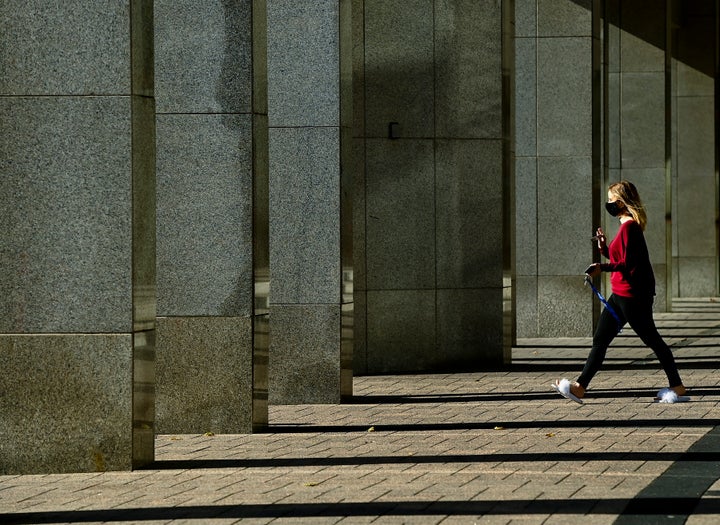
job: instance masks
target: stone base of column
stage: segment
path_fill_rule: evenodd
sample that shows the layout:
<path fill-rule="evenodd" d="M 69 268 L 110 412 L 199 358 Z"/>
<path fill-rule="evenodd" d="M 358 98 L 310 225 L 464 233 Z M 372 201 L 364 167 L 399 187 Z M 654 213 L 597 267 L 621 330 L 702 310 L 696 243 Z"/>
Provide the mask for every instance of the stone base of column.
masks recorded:
<path fill-rule="evenodd" d="M 0 361 L 4 364 L 0 377 L 0 475 L 42 473 L 88 472 L 136 468 L 154 461 L 153 395 L 153 369 L 154 343 L 151 332 L 136 334 L 134 343 L 132 334 L 66 335 L 0 335 Z"/>
<path fill-rule="evenodd" d="M 158 341 L 157 372 L 157 433 L 248 433 L 252 431 L 253 393 L 252 326 L 250 317 L 162 317 L 157 319 Z"/>
<path fill-rule="evenodd" d="M 269 404 L 291 404 L 340 403 L 342 398 L 352 394 L 352 358 L 347 349 L 343 353 L 341 322 L 341 305 L 272 305 L 271 310 L 271 344 L 269 354 Z M 345 322 L 349 323 L 349 316 L 345 316 Z"/>

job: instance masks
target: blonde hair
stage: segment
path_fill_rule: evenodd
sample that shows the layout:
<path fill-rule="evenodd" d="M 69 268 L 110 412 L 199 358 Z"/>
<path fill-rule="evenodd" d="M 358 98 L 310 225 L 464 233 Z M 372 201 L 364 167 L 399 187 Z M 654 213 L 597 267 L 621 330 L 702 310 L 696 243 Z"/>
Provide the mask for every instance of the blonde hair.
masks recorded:
<path fill-rule="evenodd" d="M 644 205 L 643 205 L 636 187 L 630 181 L 622 180 L 622 181 L 612 184 L 608 188 L 611 193 L 616 196 L 619 201 L 623 203 L 635 222 L 639 224 L 643 232 L 647 224 L 647 216 Z"/>

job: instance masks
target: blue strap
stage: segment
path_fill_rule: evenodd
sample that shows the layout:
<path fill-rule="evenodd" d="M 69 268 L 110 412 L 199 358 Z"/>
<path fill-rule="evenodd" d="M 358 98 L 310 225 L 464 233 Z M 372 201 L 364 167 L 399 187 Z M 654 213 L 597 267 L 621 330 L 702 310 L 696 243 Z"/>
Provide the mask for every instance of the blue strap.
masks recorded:
<path fill-rule="evenodd" d="M 608 303 L 601 293 L 593 284 L 589 276 L 586 274 L 585 281 L 585 285 L 589 284 L 592 290 L 597 296 L 601 302 L 605 307 L 611 314 L 615 319 L 618 325 L 618 333 L 621 333 L 623 324 L 620 319 L 618 315 L 612 307 Z"/>

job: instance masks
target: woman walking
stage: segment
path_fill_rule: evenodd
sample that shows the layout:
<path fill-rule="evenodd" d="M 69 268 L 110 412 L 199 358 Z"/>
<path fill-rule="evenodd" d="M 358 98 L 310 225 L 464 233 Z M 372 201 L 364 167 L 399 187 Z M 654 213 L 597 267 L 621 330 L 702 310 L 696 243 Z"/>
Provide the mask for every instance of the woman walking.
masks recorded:
<path fill-rule="evenodd" d="M 590 279 L 604 272 L 612 272 L 611 279 L 612 294 L 607 302 L 611 311 L 607 307 L 603 309 L 593 339 L 593 345 L 582 372 L 575 383 L 565 379 L 555 381 L 553 388 L 566 398 L 581 403 L 587 388 L 604 361 L 607 349 L 626 321 L 646 345 L 652 349 L 659 360 L 667 376 L 669 387 L 658 392 L 658 399 L 663 402 L 675 402 L 683 399 L 686 393 L 671 351 L 658 332 L 654 322 L 652 308 L 655 292 L 655 280 L 644 235 L 647 217 L 636 187 L 627 180 L 610 185 L 608 191 L 608 201 L 605 206 L 609 214 L 619 219 L 620 225 L 616 236 L 608 247 L 602 228 L 597 228 L 596 237 L 601 254 L 610 262 L 592 264 L 586 271 Z"/>

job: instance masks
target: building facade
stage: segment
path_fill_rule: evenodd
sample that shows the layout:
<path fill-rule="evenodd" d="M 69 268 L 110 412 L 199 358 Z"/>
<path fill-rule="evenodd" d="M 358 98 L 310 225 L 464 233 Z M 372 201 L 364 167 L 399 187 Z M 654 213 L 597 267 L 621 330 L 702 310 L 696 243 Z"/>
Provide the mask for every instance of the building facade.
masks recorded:
<path fill-rule="evenodd" d="M 483 370 L 510 364 L 517 337 L 590 336 L 600 307 L 583 285 L 582 270 L 599 256 L 590 238 L 598 225 L 612 234 L 615 226 L 602 210 L 608 183 L 628 178 L 637 184 L 651 217 L 646 234 L 658 284 L 657 311 L 671 310 L 673 297 L 718 296 L 717 2 L 708 0 L 302 0 L 137 0 L 13 2 L 1 6 L 0 149 L 3 206 L 0 353 L 0 473 L 131 469 L 152 461 L 155 433 L 250 432 L 268 425 L 268 403 L 338 403 L 352 394 L 352 374 Z"/>

